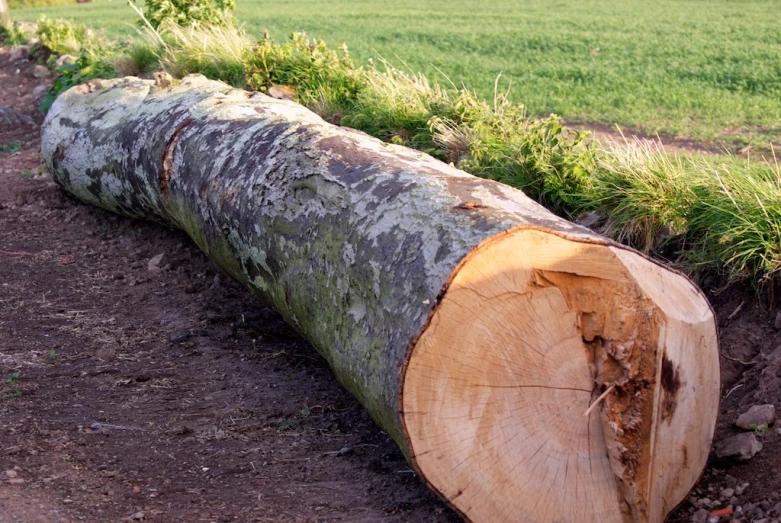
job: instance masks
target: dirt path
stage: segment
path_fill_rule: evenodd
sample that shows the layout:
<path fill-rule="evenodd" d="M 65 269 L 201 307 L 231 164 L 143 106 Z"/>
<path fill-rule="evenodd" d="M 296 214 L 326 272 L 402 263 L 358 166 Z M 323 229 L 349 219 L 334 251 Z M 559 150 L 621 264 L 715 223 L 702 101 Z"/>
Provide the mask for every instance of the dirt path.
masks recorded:
<path fill-rule="evenodd" d="M 143 520 L 161 522 L 220 521 L 378 521 L 443 522 L 459 520 L 418 480 L 389 438 L 379 431 L 362 408 L 335 381 L 324 361 L 271 311 L 251 300 L 246 292 L 225 277 L 181 234 L 150 223 L 123 219 L 71 200 L 40 169 L 37 103 L 30 62 L 11 61 L 5 49 L 0 54 L 0 106 L 11 106 L 36 120 L 31 124 L 0 125 L 0 146 L 19 142 L 19 151 L 0 153 L 0 381 L 0 441 L 0 523 L 15 521 L 47 522 Z M 780 403 L 781 363 L 773 368 L 768 357 L 781 341 L 770 314 L 748 295 L 736 292 L 717 300 L 725 358 L 723 371 L 725 396 L 717 439 L 738 432 L 731 426 L 737 414 L 758 401 Z M 746 521 L 781 517 L 781 499 L 781 435 L 771 429 L 763 438 L 764 449 L 750 462 L 727 469 L 712 465 L 692 498 L 698 505 L 684 504 L 672 520 L 688 522 L 704 497 L 716 508 L 730 503 L 719 498 L 725 485 L 751 483 L 733 503 L 747 509 Z M 149 271 L 149 260 L 164 253 L 158 270 Z"/>
<path fill-rule="evenodd" d="M 627 142 L 638 141 L 648 145 L 653 149 L 659 149 L 669 153 L 680 153 L 689 154 L 704 153 L 717 155 L 726 153 L 726 149 L 714 143 L 700 142 L 692 139 L 662 135 L 658 136 L 649 136 L 632 129 L 622 129 L 618 127 L 596 123 L 566 123 L 566 127 L 581 131 L 589 131 L 593 139 L 604 145 L 621 145 Z"/>

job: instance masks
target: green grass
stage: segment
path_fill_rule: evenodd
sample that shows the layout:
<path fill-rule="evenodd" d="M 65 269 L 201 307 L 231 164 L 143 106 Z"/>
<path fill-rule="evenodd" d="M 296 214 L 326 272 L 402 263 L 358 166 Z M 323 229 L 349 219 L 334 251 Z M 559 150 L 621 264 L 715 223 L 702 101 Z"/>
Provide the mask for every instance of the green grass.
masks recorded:
<path fill-rule="evenodd" d="M 533 116 L 554 112 L 570 122 L 615 123 L 650 134 L 668 134 L 715 142 L 734 148 L 750 143 L 761 146 L 781 142 L 781 40 L 778 35 L 776 0 L 711 0 L 706 3 L 694 0 L 648 2 L 641 0 L 542 1 L 400 0 L 393 2 L 342 0 L 239 0 L 236 15 L 250 34 L 258 36 L 267 28 L 277 42 L 299 29 L 325 40 L 334 47 L 346 41 L 357 64 L 382 57 L 444 83 L 440 70 L 457 85 L 474 89 L 480 98 L 493 99 L 494 80 L 501 72 L 500 89 L 510 88 L 510 99 L 525 104 Z M 88 4 L 12 11 L 13 18 L 35 21 L 42 12 L 52 17 L 68 17 L 106 29 L 109 36 L 131 34 L 133 16 L 123 0 L 104 0 Z"/>
<path fill-rule="evenodd" d="M 0 143 L 0 153 L 5 153 L 12 154 L 17 152 L 22 149 L 22 144 L 17 141 L 13 141 L 6 144 Z"/>
<path fill-rule="evenodd" d="M 214 79 L 218 79 L 243 88 L 245 75 L 244 64 L 248 51 L 255 43 L 250 37 L 230 26 L 181 27 L 172 23 L 161 25 L 166 41 L 166 48 L 160 50 L 160 65 L 173 76 L 180 78 L 192 73 L 199 73 Z M 145 49 L 154 51 L 155 35 L 150 31 L 145 31 L 146 37 L 142 44 L 134 46 L 134 53 Z"/>
<path fill-rule="evenodd" d="M 20 372 L 15 372 L 0 382 L 0 400 L 8 400 L 20 397 L 23 393 L 18 388 L 18 384 L 20 377 Z"/>
<path fill-rule="evenodd" d="M 69 4 L 73 4 L 75 0 L 9 0 L 8 4 L 10 9 L 32 8 L 37 7 L 48 7 Z"/>

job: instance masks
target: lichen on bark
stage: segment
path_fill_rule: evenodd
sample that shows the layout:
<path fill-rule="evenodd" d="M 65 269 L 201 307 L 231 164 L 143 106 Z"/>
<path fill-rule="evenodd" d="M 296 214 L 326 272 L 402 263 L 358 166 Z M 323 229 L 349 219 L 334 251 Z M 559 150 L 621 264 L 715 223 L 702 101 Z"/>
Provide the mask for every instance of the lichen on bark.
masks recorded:
<path fill-rule="evenodd" d="M 362 402 L 378 423 L 407 451 L 399 414 L 400 385 L 406 357 L 457 264 L 483 240 L 522 225 L 551 228 L 571 237 L 594 240 L 594 234 L 552 215 L 515 189 L 468 175 L 419 152 L 384 143 L 359 132 L 330 125 L 298 104 L 240 91 L 193 74 L 168 89 L 158 89 L 153 82 L 129 77 L 69 90 L 54 103 L 44 124 L 42 154 L 56 181 L 81 200 L 124 215 L 157 220 L 185 231 L 217 264 L 281 313 L 329 362 L 340 382 Z"/>

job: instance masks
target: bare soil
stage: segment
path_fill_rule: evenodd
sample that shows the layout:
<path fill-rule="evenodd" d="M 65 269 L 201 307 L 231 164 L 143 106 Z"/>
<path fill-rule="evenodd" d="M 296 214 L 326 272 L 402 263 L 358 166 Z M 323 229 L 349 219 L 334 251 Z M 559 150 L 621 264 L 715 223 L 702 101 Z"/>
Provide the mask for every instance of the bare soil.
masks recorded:
<path fill-rule="evenodd" d="M 0 115 L 0 146 L 20 142 L 20 151 L 0 153 L 0 522 L 210 521 L 370 521 L 453 522 L 459 518 L 426 488 L 391 441 L 332 376 L 324 360 L 273 311 L 252 300 L 244 289 L 227 278 L 181 233 L 155 224 L 117 217 L 69 198 L 43 169 L 39 151 L 38 86 L 47 81 L 32 77 L 32 61 L 11 60 L 7 49 L 0 49 L 0 106 L 9 106 L 34 121 L 6 123 Z M 751 290 L 733 289 L 712 298 L 721 328 L 723 395 L 717 440 L 738 432 L 733 420 L 751 405 L 770 402 L 781 408 L 781 352 L 773 359 L 781 334 L 773 326 L 775 316 Z M 758 520 L 755 505 L 773 521 L 781 487 L 781 435 L 773 427 L 761 438 L 765 448 L 750 462 L 729 466 L 711 463 L 691 499 L 710 498 L 714 508 L 730 504 L 718 495 L 725 485 L 751 483 L 733 505 L 747 508 L 742 521 Z M 685 501 L 670 521 L 689 521 L 696 507 Z M 160 253 L 166 255 L 158 271 L 149 271 L 148 261 Z"/>
<path fill-rule="evenodd" d="M 636 129 L 624 128 L 597 123 L 566 123 L 566 127 L 577 130 L 590 132 L 592 139 L 607 145 L 615 144 L 620 145 L 635 141 L 648 145 L 652 148 L 672 153 L 684 153 L 693 154 L 697 153 L 722 154 L 729 152 L 725 147 L 712 143 L 698 141 L 686 137 L 665 135 L 649 136 Z M 741 154 L 747 153 L 749 149 L 734 152 Z"/>

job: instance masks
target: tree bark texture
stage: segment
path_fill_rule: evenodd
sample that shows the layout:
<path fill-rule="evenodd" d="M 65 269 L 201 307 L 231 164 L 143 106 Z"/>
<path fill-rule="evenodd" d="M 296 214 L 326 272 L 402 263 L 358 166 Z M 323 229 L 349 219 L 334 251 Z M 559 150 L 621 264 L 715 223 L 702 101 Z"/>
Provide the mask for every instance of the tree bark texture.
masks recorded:
<path fill-rule="evenodd" d="M 184 230 L 214 262 L 277 311 L 326 358 L 340 382 L 365 406 L 379 425 L 396 441 L 427 482 L 467 517 L 477 520 L 513 520 L 511 513 L 495 517 L 457 499 L 463 492 L 449 494 L 443 481 L 425 472 L 408 418 L 415 415 L 402 398 L 417 398 L 404 382 L 412 351 L 432 321 L 456 273 L 481 247 L 520 230 L 555 236 L 553 243 L 611 250 L 611 256 L 627 260 L 621 267 L 648 267 L 662 278 L 672 278 L 698 309 L 697 325 L 705 325 L 695 357 L 704 360 L 703 369 L 677 369 L 670 391 L 683 380 L 696 381 L 705 403 L 690 404 L 704 413 L 693 428 L 680 429 L 697 442 L 696 451 L 682 467 L 688 471 L 674 494 L 658 493 L 636 476 L 652 473 L 636 463 L 646 460 L 653 436 L 636 433 L 658 422 L 656 407 L 634 408 L 642 422 L 625 423 L 605 416 L 601 428 L 588 427 L 587 437 L 595 430 L 611 432 L 608 452 L 615 463 L 604 469 L 618 478 L 614 520 L 661 520 L 685 494 L 702 469 L 714 428 L 718 393 L 718 359 L 712 315 L 700 293 L 684 278 L 665 270 L 636 253 L 551 214 L 517 190 L 467 174 L 416 151 L 384 143 L 360 132 L 331 125 L 298 104 L 240 90 L 195 74 L 168 88 L 157 87 L 155 82 L 133 78 L 96 82 L 70 89 L 54 103 L 43 126 L 42 155 L 52 175 L 65 190 L 83 201 L 126 216 L 150 219 Z M 664 385 L 663 350 L 655 345 L 645 349 L 647 393 L 627 383 L 641 383 L 639 374 L 604 382 L 612 388 L 592 391 L 592 375 L 586 376 L 575 422 L 581 423 L 584 408 L 600 396 L 605 411 L 613 407 L 626 422 L 630 408 L 609 396 L 625 393 L 625 404 L 661 405 L 657 384 Z M 537 275 L 536 289 L 567 283 L 548 271 Z M 613 349 L 593 349 L 589 360 L 620 358 Z M 508 255 L 509 261 L 532 254 L 521 251 Z M 601 338 L 583 335 L 584 347 Z M 678 365 L 683 359 L 672 356 L 664 365 Z M 584 279 L 597 282 L 596 277 L 584 269 Z M 573 318 L 582 331 L 583 315 Z M 565 293 L 566 300 L 581 298 Z M 551 243 L 543 238 L 540 249 Z"/>

